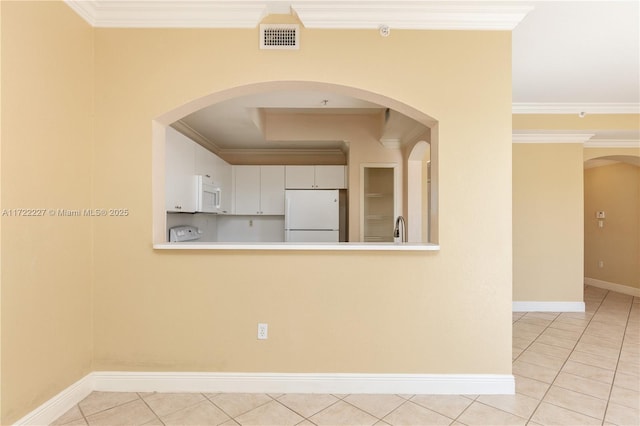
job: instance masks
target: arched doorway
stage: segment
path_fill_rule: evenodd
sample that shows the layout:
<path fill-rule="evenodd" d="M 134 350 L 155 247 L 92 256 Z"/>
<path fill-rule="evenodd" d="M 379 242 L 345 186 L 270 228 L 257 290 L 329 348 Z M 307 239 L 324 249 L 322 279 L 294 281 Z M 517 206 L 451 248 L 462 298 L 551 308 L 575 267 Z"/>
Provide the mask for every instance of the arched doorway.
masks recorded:
<path fill-rule="evenodd" d="M 640 297 L 640 156 L 626 155 L 610 155 L 591 158 L 585 161 L 584 178 L 584 210 L 585 214 L 584 227 L 584 269 L 585 283 L 610 290 Z"/>

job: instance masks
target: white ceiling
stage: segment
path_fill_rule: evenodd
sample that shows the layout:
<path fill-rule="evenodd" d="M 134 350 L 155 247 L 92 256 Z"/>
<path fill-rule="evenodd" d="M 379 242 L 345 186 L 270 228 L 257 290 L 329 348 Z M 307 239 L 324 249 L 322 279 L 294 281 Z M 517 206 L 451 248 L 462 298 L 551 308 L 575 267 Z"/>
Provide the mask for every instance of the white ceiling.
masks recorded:
<path fill-rule="evenodd" d="M 274 13 L 294 13 L 306 28 L 356 28 L 376 30 L 386 24 L 392 31 L 404 29 L 458 29 L 513 30 L 513 113 L 640 113 L 640 4 L 637 0 L 577 1 L 464 1 L 301 0 L 291 1 L 252 0 L 246 1 L 194 0 L 187 2 L 172 0 L 66 0 L 68 4 L 95 27 L 160 27 L 255 28 L 266 15 Z M 261 108 L 322 108 L 318 103 L 325 99 L 330 100 L 329 108 L 340 108 L 343 113 L 354 113 L 349 108 L 385 108 L 329 93 L 304 93 L 300 92 L 244 98 L 209 108 L 186 118 L 185 122 L 207 138 L 219 144 L 231 144 L 234 139 L 257 140 L 260 132 L 255 123 L 255 112 Z M 640 139 L 640 131 L 614 134 L 591 128 L 592 139 L 636 141 Z M 391 138 L 399 135 L 397 117 L 392 115 L 395 135 L 384 136 Z"/>
<path fill-rule="evenodd" d="M 540 1 L 532 3 L 534 8 L 513 31 L 513 103 L 571 104 L 583 104 L 588 113 L 588 104 L 637 106 L 640 102 L 640 1 Z"/>
<path fill-rule="evenodd" d="M 294 91 L 279 91 L 275 93 L 265 93 L 235 98 L 206 107 L 182 119 L 181 124 L 189 127 L 207 140 L 209 146 L 215 145 L 217 149 L 260 149 L 274 146 L 281 149 L 291 149 L 297 146 L 295 142 L 271 141 L 267 142 L 263 136 L 262 121 L 265 117 L 260 114 L 277 113 L 323 114 L 383 114 L 384 108 L 379 105 L 350 97 L 328 92 L 298 90 Z M 322 141 L 306 141 L 304 145 L 306 149 L 343 148 L 343 141 Z"/>

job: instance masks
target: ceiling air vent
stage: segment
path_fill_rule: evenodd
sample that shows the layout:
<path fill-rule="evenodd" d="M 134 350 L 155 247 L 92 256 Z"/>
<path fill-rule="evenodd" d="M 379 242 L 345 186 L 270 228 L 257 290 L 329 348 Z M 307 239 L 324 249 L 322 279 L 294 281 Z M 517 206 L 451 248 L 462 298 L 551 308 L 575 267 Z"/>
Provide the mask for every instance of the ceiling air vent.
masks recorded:
<path fill-rule="evenodd" d="M 295 24 L 262 24 L 260 27 L 260 49 L 299 49 L 299 25 Z"/>

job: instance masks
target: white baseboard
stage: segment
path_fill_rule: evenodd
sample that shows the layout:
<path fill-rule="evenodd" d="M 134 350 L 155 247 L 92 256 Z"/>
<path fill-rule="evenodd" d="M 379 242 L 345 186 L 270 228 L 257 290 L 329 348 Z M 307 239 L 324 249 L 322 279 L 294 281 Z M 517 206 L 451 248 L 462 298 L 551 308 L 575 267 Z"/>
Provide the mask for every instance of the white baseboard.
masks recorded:
<path fill-rule="evenodd" d="M 624 285 L 613 283 L 592 278 L 584 277 L 584 284 L 620 293 L 637 297 L 640 297 L 640 289 Z"/>
<path fill-rule="evenodd" d="M 87 396 L 94 390 L 92 372 L 55 396 L 16 422 L 15 425 L 48 425 L 72 408 Z"/>
<path fill-rule="evenodd" d="M 513 375 L 458 374 L 383 374 L 279 373 L 170 373 L 93 372 L 93 376 L 96 390 L 106 391 L 157 392 L 204 392 L 285 393 L 331 393 L 348 394 L 352 393 L 385 394 L 510 394 L 515 391 Z"/>
<path fill-rule="evenodd" d="M 585 302 L 572 302 L 544 301 L 512 301 L 512 311 L 515 312 L 585 312 Z"/>
<path fill-rule="evenodd" d="M 36 425 L 49 424 L 66 412 L 83 399 L 92 391 L 135 392 L 218 392 L 233 393 L 237 392 L 250 393 L 325 393 L 348 394 L 354 393 L 377 394 L 467 394 L 482 395 L 515 393 L 515 380 L 513 375 L 507 374 L 394 374 L 256 373 L 124 372 L 93 372 L 51 399 L 14 424 L 19 425 Z"/>

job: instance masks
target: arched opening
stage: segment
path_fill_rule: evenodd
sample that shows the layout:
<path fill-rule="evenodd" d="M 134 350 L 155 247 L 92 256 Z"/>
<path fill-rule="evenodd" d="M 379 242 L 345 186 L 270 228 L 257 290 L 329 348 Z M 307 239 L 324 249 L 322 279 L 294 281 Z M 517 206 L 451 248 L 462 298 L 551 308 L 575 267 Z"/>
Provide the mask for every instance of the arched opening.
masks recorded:
<path fill-rule="evenodd" d="M 253 149 L 254 154 L 259 151 L 263 162 L 241 162 L 238 152 L 242 150 L 224 147 L 217 152 L 200 139 L 196 142 L 223 158 L 231 153 L 235 155 L 230 161 L 234 165 L 251 164 L 307 164 L 302 160 L 291 157 L 284 161 L 271 160 L 267 163 L 264 159 L 270 153 L 281 153 L 286 149 L 296 149 L 284 144 L 301 143 L 306 149 L 314 143 L 327 142 L 340 143 L 348 166 L 347 177 L 349 193 L 347 213 L 348 217 L 349 241 L 357 241 L 355 235 L 359 235 L 358 222 L 361 207 L 356 192 L 361 185 L 358 165 L 363 163 L 387 161 L 384 156 L 389 154 L 396 155 L 400 167 L 407 166 L 402 164 L 402 145 L 408 141 L 399 137 L 393 140 L 398 144 L 389 146 L 385 131 L 393 132 L 395 127 L 389 124 L 390 118 L 399 117 L 406 122 L 414 123 L 411 138 L 416 138 L 416 128 L 427 132 L 437 124 L 436 120 L 420 111 L 391 98 L 358 88 L 316 82 L 279 81 L 259 83 L 237 87 L 208 95 L 178 107 L 158 117 L 153 123 L 153 182 L 154 244 L 167 242 L 167 212 L 165 208 L 165 186 L 166 134 L 168 128 L 199 112 L 214 105 L 221 105 L 239 99 L 270 99 L 273 104 L 258 104 L 249 112 L 252 121 L 269 139 L 270 147 L 259 150 Z M 371 126 L 366 129 L 341 135 L 331 132 L 334 126 L 328 124 L 320 134 L 311 136 L 307 135 L 286 136 L 273 130 L 276 116 L 280 119 L 287 113 L 298 114 L 295 121 L 284 122 L 287 130 L 300 126 L 302 114 L 315 117 L 310 121 L 321 122 L 330 114 L 342 115 L 349 107 L 352 112 L 350 119 L 360 113 Z M 438 205 L 428 197 L 433 197 L 434 191 L 425 193 L 421 190 L 418 205 L 412 204 L 414 221 L 420 224 L 420 232 L 413 237 L 414 242 L 429 242 L 429 231 L 436 225 L 429 222 L 432 217 L 424 207 Z M 311 93 L 324 93 L 337 98 L 339 103 L 352 99 L 379 108 L 380 114 L 362 111 L 347 105 L 318 105 L 299 97 Z M 358 137 L 368 138 L 378 143 L 370 143 L 368 149 L 357 148 Z M 438 139 L 432 137 L 431 143 L 430 158 L 431 162 L 437 161 L 434 148 Z M 288 103 L 293 98 L 299 98 L 293 103 Z M 400 193 L 407 194 L 406 186 Z"/>
<path fill-rule="evenodd" d="M 591 158 L 584 162 L 584 269 L 585 283 L 627 294 L 640 296 L 640 156 L 626 155 L 610 155 Z"/>

